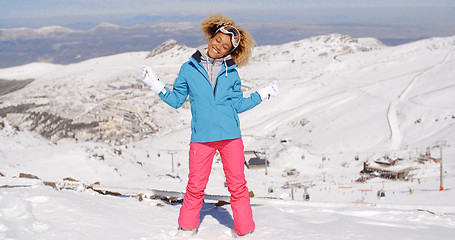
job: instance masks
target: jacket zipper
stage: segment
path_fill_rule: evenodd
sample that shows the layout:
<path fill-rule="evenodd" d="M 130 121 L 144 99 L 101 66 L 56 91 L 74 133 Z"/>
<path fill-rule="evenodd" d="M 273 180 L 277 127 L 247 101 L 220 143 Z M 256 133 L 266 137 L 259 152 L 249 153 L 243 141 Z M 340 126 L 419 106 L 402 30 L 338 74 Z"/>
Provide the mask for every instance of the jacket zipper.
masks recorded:
<path fill-rule="evenodd" d="M 223 72 L 222 70 L 217 76 L 215 80 L 214 93 L 213 92 L 214 96 L 215 99 L 216 95 L 216 92 L 219 79 L 219 78 L 222 74 L 220 75 L 221 72 Z M 227 66 L 225 70 L 226 72 L 228 71 Z M 226 77 L 227 79 L 227 75 L 226 73 Z"/>
<path fill-rule="evenodd" d="M 217 78 L 215 83 L 213 95 L 214 95 L 214 99 L 216 99 L 216 93 L 218 81 L 218 78 Z"/>
<path fill-rule="evenodd" d="M 213 88 L 213 92 L 214 98 L 216 97 L 216 93 L 217 83 L 218 82 L 217 79 L 219 77 L 217 77 L 213 80 L 213 70 L 215 62 L 214 60 L 211 64 L 210 62 L 211 67 L 210 65 L 210 71 L 209 76 L 211 84 L 213 82 L 214 86 L 212 86 Z"/>

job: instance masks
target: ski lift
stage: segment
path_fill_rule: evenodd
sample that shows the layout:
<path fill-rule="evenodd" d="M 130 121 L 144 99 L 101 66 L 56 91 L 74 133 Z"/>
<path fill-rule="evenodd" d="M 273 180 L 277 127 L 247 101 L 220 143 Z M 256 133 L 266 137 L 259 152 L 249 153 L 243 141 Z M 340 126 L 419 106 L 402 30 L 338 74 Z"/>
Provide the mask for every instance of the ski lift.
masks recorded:
<path fill-rule="evenodd" d="M 309 193 L 307 192 L 308 186 L 304 186 L 304 192 L 303 197 L 304 201 L 309 201 L 310 199 Z"/>
<path fill-rule="evenodd" d="M 382 189 L 380 190 L 378 190 L 377 195 L 378 199 L 382 199 L 385 198 L 384 183 L 383 181 L 382 183 Z"/>
<path fill-rule="evenodd" d="M 381 199 L 385 198 L 385 191 L 383 190 L 378 190 L 377 195 L 378 199 Z"/>
<path fill-rule="evenodd" d="M 308 193 L 304 193 L 303 196 L 304 201 L 309 201 L 310 199 L 310 197 Z"/>

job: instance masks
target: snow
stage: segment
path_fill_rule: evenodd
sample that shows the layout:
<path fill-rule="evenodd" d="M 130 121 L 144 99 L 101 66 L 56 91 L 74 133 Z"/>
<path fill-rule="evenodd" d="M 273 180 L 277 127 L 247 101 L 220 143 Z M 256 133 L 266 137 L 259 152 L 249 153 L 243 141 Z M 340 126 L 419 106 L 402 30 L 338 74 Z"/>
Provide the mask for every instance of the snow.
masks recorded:
<path fill-rule="evenodd" d="M 19 80 L 36 78 L 46 74 L 54 71 L 61 67 L 61 65 L 54 64 L 50 63 L 46 63 L 42 62 L 43 63 L 32 63 L 21 66 L 14 67 L 2 69 L 0 69 L 0 74 L 1 76 L 5 76 L 10 80 L 18 79 Z M 28 70 L 24 72 L 24 68 Z"/>
<path fill-rule="evenodd" d="M 280 81 L 280 95 L 240 115 L 245 150 L 263 151 L 271 164 L 266 169 L 245 169 L 248 186 L 255 196 L 251 199 L 256 228 L 254 235 L 246 239 L 435 239 L 452 239 L 455 232 L 455 193 L 453 189 L 455 182 L 455 111 L 453 97 L 455 93 L 455 37 L 433 38 L 394 47 L 386 47 L 374 39 L 353 39 L 348 36 L 333 34 L 281 45 L 256 47 L 249 65 L 239 69 L 246 96 L 273 80 Z M 13 80 L 36 79 L 24 88 L 0 97 L 0 109 L 22 103 L 42 103 L 41 110 L 83 122 L 101 105 L 113 102 L 136 108 L 140 114 L 149 115 L 160 131 L 132 142 L 121 144 L 108 144 L 102 141 L 86 141 L 70 139 L 47 139 L 30 129 L 25 117 L 18 113 L 10 113 L 0 119 L 0 187 L 0 239 L 186 239 L 175 237 L 180 203 L 167 204 L 160 200 L 145 197 L 141 202 L 136 195 L 156 189 L 181 193 L 185 191 L 188 169 L 187 157 L 190 115 L 189 108 L 175 110 L 163 104 L 153 92 L 123 88 L 136 82 L 143 64 L 151 64 L 162 81 L 170 86 L 177 75 L 180 66 L 195 50 L 177 45 L 171 49 L 149 58 L 149 52 L 124 53 L 63 66 L 44 63 L 36 63 L 0 70 L 0 79 Z M 215 206 L 216 200 L 207 200 L 203 206 L 198 234 L 190 239 L 232 239 L 232 213 L 229 205 Z M 396 181 L 374 178 L 362 183 L 356 182 L 365 161 L 371 162 L 386 155 L 403 158 L 394 168 L 413 167 L 409 179 Z M 221 163 L 216 155 L 206 194 L 228 196 Z M 440 163 L 430 161 L 420 164 L 415 160 L 429 149 L 433 157 L 440 158 L 441 150 L 442 146 L 444 192 L 440 190 Z M 124 196 L 101 195 L 87 186 L 95 185 L 129 193 Z M 57 190 L 43 183 L 52 181 L 58 186 L 66 186 L 68 177 L 78 180 L 75 188 L 67 187 Z M 40 179 L 19 178 L 21 173 L 32 174 Z M 385 190 L 385 198 L 377 199 L 378 190 Z M 304 201 L 305 188 L 310 196 L 310 201 Z M 118 120 L 121 128 L 129 123 Z"/>
<path fill-rule="evenodd" d="M 2 190 L 0 202 L 2 217 L 0 224 L 0 233 L 7 239 L 215 239 L 231 239 L 232 217 L 229 207 L 215 207 L 210 204 L 204 204 L 201 212 L 202 224 L 195 238 L 178 238 L 171 235 L 176 234 L 176 228 L 171 224 L 178 216 L 179 206 L 157 206 L 155 202 L 142 203 L 130 198 L 121 198 L 69 191 L 56 191 L 50 188 L 36 187 L 27 189 L 10 189 Z M 310 203 L 266 200 L 253 203 L 253 209 L 257 227 L 253 239 L 332 239 L 336 237 L 340 239 L 380 239 L 389 238 L 418 239 L 432 239 L 436 236 L 440 239 L 451 239 L 455 223 L 452 215 L 442 214 L 432 214 L 425 211 L 357 206 L 349 204 L 314 204 Z"/>

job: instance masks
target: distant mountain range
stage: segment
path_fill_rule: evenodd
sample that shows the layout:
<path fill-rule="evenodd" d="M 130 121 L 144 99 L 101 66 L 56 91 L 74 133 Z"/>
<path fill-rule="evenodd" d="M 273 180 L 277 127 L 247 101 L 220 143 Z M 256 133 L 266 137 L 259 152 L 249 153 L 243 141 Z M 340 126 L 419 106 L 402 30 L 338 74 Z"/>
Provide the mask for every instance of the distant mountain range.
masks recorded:
<path fill-rule="evenodd" d="M 88 30 L 78 30 L 57 26 L 44 27 L 36 29 L 28 28 L 22 28 L 0 29 L 0 68 L 16 66 L 34 62 L 46 62 L 60 64 L 70 64 L 93 58 L 128 52 L 141 51 L 149 51 L 169 39 L 175 39 L 180 43 L 194 48 L 205 43 L 198 22 L 160 23 L 150 25 L 137 25 L 125 27 L 108 23 L 102 23 Z M 281 44 L 306 38 L 315 34 L 315 30 L 304 26 L 268 25 L 263 32 L 264 26 L 257 24 L 252 24 L 248 28 L 255 38 L 258 45 Z M 422 38 L 385 38 L 379 40 L 388 45 L 395 45 L 417 40 Z M 325 26 L 321 29 L 325 32 L 329 31 L 343 30 L 342 25 L 332 29 Z"/>
<path fill-rule="evenodd" d="M 158 24 L 150 26 L 121 27 L 113 24 L 103 23 L 87 31 L 74 30 L 67 28 L 55 26 L 36 29 L 25 28 L 5 29 L 0 29 L 0 68 L 20 65 L 33 62 L 47 62 L 61 64 L 69 64 L 97 57 L 106 56 L 118 53 L 140 51 L 149 51 L 170 38 L 176 39 L 181 42 L 190 42 L 194 44 L 202 44 L 202 37 L 197 25 L 189 23 L 171 24 Z M 197 31 L 188 31 L 188 29 L 197 29 Z"/>

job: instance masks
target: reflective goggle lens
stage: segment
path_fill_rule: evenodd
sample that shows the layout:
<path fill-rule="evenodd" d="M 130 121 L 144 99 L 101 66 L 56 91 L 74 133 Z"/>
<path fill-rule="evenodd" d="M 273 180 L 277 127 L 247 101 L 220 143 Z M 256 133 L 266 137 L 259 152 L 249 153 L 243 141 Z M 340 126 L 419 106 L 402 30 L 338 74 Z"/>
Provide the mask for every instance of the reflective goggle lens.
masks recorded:
<path fill-rule="evenodd" d="M 225 34 L 230 35 L 231 35 L 231 42 L 233 46 L 233 50 L 238 47 L 238 46 L 240 42 L 240 34 L 238 30 L 235 27 L 231 26 L 223 26 L 216 32 L 220 31 Z"/>

